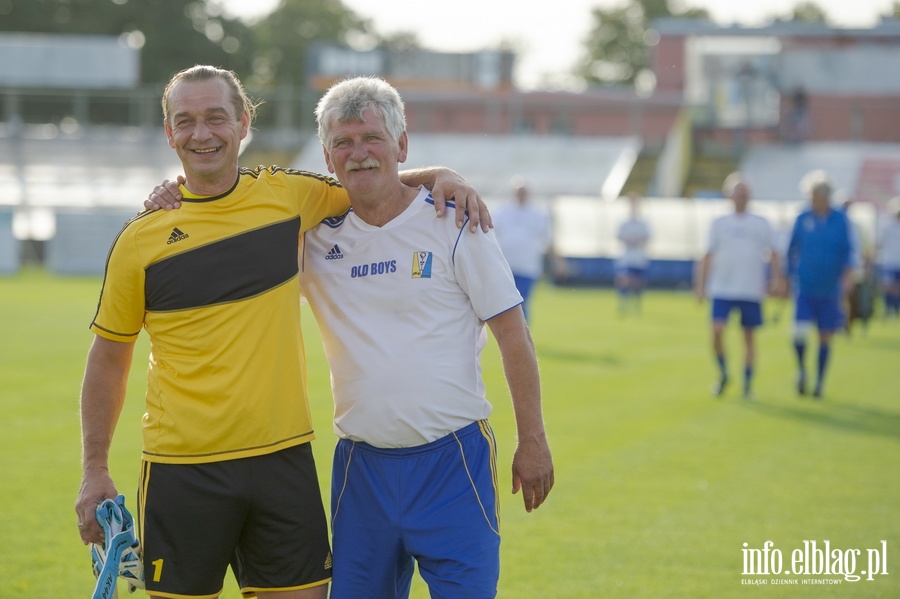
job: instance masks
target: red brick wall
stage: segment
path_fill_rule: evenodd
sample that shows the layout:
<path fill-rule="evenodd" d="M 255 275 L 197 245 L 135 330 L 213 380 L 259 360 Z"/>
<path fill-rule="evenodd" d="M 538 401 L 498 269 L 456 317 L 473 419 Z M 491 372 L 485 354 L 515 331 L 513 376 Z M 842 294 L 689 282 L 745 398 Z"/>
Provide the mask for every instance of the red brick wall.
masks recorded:
<path fill-rule="evenodd" d="M 659 43 L 651 49 L 650 66 L 657 78 L 656 89 L 660 91 L 681 91 L 685 85 L 685 38 L 680 36 L 668 36 L 660 39 Z"/>
<path fill-rule="evenodd" d="M 900 142 L 900 98 L 878 97 L 827 96 L 810 94 L 809 105 L 811 121 L 809 141 L 843 141 Z M 783 105 L 790 104 L 784 101 Z"/>
<path fill-rule="evenodd" d="M 670 96 L 665 99 L 640 99 L 631 94 L 584 94 L 533 92 L 535 93 L 477 94 L 449 98 L 405 94 L 408 127 L 411 132 L 510 134 L 524 130 L 537 134 L 552 134 L 561 133 L 579 136 L 640 136 L 650 143 L 662 143 L 668 134 L 680 108 L 679 103 Z"/>

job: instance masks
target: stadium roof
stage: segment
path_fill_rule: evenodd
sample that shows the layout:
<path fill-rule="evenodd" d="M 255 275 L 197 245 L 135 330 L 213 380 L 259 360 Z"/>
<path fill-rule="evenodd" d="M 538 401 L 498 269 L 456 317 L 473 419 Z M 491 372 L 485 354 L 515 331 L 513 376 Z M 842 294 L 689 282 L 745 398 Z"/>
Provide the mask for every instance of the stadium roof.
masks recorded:
<path fill-rule="evenodd" d="M 746 36 L 805 37 L 837 37 L 847 35 L 855 38 L 868 37 L 878 38 L 891 37 L 900 37 L 900 20 L 882 17 L 881 21 L 873 27 L 861 28 L 837 28 L 825 23 L 794 21 L 775 21 L 766 25 L 755 27 L 747 27 L 735 24 L 724 26 L 706 19 L 665 18 L 653 20 L 652 26 L 659 34 L 673 36 Z"/>
<path fill-rule="evenodd" d="M 104 36 L 15 33 L 0 33 L 0 86 L 14 88 L 54 88 L 77 89 L 132 88 L 139 84 L 140 64 L 140 50 L 125 45 L 118 37 Z"/>

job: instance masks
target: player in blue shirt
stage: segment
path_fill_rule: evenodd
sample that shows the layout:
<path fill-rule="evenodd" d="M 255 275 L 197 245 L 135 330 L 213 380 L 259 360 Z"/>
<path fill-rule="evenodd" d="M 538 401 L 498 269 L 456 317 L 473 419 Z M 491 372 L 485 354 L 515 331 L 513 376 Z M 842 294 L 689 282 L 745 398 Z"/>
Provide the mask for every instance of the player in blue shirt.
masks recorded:
<path fill-rule="evenodd" d="M 794 342 L 799 368 L 797 391 L 803 396 L 806 392 L 806 378 L 805 363 L 806 339 L 814 321 L 817 326 L 819 336 L 818 369 L 813 396 L 821 399 L 824 379 L 830 355 L 830 343 L 834 332 L 843 326 L 842 298 L 852 282 L 852 236 L 849 220 L 844 212 L 832 209 L 831 204 L 832 186 L 823 172 L 817 172 L 810 176 L 811 209 L 803 212 L 796 218 L 787 252 L 787 279 L 793 286 L 796 304 L 795 311 Z"/>

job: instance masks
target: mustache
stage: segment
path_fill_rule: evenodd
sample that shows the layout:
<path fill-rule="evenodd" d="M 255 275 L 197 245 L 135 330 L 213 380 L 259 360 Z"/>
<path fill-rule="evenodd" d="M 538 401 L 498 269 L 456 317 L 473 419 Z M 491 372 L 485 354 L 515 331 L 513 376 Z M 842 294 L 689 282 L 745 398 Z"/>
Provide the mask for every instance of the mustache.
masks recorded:
<path fill-rule="evenodd" d="M 372 168 L 380 168 L 380 163 L 373 158 L 367 158 L 360 162 L 352 160 L 348 160 L 345 164 L 345 168 L 348 170 L 356 170 Z"/>

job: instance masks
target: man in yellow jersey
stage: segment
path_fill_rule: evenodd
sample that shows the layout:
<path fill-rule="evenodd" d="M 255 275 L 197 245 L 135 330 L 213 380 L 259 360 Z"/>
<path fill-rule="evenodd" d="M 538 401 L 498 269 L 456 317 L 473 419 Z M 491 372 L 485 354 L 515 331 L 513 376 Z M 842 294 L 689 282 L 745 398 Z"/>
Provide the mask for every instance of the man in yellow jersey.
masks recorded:
<path fill-rule="evenodd" d="M 82 542 L 102 543 L 104 534 L 94 516 L 97 504 L 118 494 L 108 470 L 108 452 L 122 406 L 135 341 L 144 327 L 151 341 L 138 506 L 147 593 L 152 597 L 218 597 L 229 562 L 237 565 L 242 593 L 285 599 L 325 598 L 332 570 L 325 516 L 309 442 L 314 438 L 306 394 L 305 359 L 300 328 L 297 254 L 300 235 L 326 217 L 343 213 L 349 205 L 345 191 L 329 177 L 277 167 L 244 169 L 238 167 L 238 146 L 249 130 L 256 108 L 233 72 L 199 65 L 175 75 L 163 93 L 166 138 L 180 157 L 185 173 L 181 210 L 141 213 L 127 223 L 111 247 L 97 311 L 90 328 L 96 334 L 89 352 L 81 396 L 83 477 L 75 508 Z M 446 169 L 426 169 L 404 174 L 408 185 L 434 183 L 441 197 L 478 198 L 458 175 Z"/>

